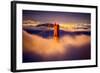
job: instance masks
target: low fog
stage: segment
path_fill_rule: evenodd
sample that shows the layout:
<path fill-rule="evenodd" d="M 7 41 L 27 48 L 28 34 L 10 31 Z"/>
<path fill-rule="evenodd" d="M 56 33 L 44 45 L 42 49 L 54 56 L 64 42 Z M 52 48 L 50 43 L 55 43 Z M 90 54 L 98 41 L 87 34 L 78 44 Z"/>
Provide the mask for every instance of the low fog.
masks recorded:
<path fill-rule="evenodd" d="M 60 38 L 59 41 L 57 41 L 52 38 L 44 38 L 37 35 L 27 33 L 26 31 L 23 31 L 23 48 L 24 52 L 29 52 L 34 54 L 34 53 L 41 56 L 42 58 L 47 59 L 54 57 L 62 58 L 65 54 L 69 52 L 69 51 L 73 46 L 76 50 L 79 49 L 83 49 L 80 47 L 83 47 L 87 45 L 88 44 L 90 44 L 90 36 L 86 35 L 77 35 L 73 36 L 67 35 Z"/>

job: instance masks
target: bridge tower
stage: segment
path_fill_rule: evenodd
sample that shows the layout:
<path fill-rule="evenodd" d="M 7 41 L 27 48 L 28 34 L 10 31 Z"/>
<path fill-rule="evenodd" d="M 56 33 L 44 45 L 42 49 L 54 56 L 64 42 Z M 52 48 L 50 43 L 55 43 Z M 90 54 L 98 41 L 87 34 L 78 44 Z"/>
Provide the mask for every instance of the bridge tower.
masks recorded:
<path fill-rule="evenodd" d="M 53 35 L 54 40 L 59 41 L 59 24 L 55 23 L 54 26 L 54 37 Z"/>

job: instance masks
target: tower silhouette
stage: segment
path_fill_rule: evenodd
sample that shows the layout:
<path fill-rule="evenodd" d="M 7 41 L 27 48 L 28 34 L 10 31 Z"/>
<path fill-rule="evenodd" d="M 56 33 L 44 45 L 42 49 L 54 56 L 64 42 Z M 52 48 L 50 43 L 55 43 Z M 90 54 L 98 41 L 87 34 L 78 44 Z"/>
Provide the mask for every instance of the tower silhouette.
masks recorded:
<path fill-rule="evenodd" d="M 59 39 L 59 24 L 55 23 L 54 26 L 54 40 L 58 41 Z"/>

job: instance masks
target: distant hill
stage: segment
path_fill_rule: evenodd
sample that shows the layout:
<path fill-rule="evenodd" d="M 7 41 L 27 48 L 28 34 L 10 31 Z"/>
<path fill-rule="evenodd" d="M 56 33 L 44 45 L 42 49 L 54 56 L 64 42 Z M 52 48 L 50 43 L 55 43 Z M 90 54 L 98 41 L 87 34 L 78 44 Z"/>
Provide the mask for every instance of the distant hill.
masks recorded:
<path fill-rule="evenodd" d="M 41 27 L 42 26 L 49 27 L 53 27 L 55 25 L 51 23 L 45 23 L 43 24 L 39 24 L 35 27 Z"/>

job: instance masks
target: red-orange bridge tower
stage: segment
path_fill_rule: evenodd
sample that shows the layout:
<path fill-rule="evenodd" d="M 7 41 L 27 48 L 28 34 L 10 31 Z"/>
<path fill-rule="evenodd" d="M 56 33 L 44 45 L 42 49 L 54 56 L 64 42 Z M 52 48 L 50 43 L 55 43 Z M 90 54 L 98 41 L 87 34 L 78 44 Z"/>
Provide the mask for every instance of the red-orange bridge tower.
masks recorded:
<path fill-rule="evenodd" d="M 54 26 L 54 37 L 53 35 L 54 40 L 58 41 L 59 39 L 59 24 L 55 23 Z"/>

